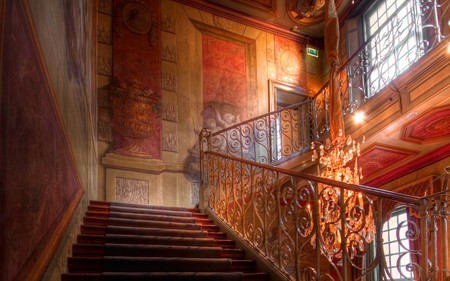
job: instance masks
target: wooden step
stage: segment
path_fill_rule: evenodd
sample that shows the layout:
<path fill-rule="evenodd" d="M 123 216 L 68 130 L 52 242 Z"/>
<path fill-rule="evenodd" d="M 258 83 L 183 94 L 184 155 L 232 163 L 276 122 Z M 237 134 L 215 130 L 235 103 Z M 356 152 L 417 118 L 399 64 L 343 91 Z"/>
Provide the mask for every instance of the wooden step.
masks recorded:
<path fill-rule="evenodd" d="M 220 230 L 219 226 L 213 225 L 207 224 L 209 225 L 200 225 L 202 230 L 210 232 L 220 232 Z"/>
<path fill-rule="evenodd" d="M 140 220 L 157 221 L 172 222 L 185 223 L 189 223 L 194 224 L 201 220 L 194 217 L 182 217 L 154 214 L 141 214 L 137 213 L 117 212 L 111 211 L 113 212 L 91 211 L 87 211 L 85 215 L 86 217 L 103 218 L 110 218 L 133 219 Z M 203 220 L 204 224 L 209 220 Z"/>
<path fill-rule="evenodd" d="M 221 257 L 226 258 L 230 258 L 234 260 L 237 259 L 244 259 L 245 257 L 245 251 L 241 249 L 232 248 L 224 249 L 222 248 L 221 247 L 222 251 Z"/>
<path fill-rule="evenodd" d="M 248 273 L 254 272 L 256 267 L 256 262 L 253 260 L 233 260 L 231 268 L 231 271 L 234 271 Z"/>
<path fill-rule="evenodd" d="M 132 219 L 112 218 L 92 217 L 88 217 L 84 216 L 83 221 L 84 225 L 113 226 L 139 227 L 148 228 L 178 229 L 189 230 L 200 230 L 204 227 L 206 232 L 211 226 L 206 227 L 195 223 L 188 223 L 170 222 L 160 221 L 142 220 Z"/>
<path fill-rule="evenodd" d="M 214 239 L 214 246 L 225 248 L 234 248 L 235 246 L 235 241 L 227 239 Z"/>
<path fill-rule="evenodd" d="M 246 281 L 265 281 L 269 280 L 270 276 L 268 273 L 264 272 L 253 272 L 251 273 L 243 273 L 243 280 Z"/>
<path fill-rule="evenodd" d="M 198 209 L 194 208 L 176 207 L 172 206 L 150 205 L 139 204 L 135 203 L 113 202 L 98 201 L 94 200 L 90 200 L 89 205 L 90 206 L 95 206 L 107 208 L 114 207 L 131 208 L 150 209 L 167 210 L 178 211 L 195 212 L 199 211 Z"/>
<path fill-rule="evenodd" d="M 86 234 L 80 234 L 77 238 L 77 243 L 82 244 L 103 244 L 107 243 L 130 244 L 158 245 L 169 245 L 192 246 L 205 246 L 214 247 L 231 248 L 234 246 L 234 242 L 230 240 L 226 240 L 221 243 L 217 243 L 217 241 L 211 238 L 204 238 L 182 237 L 160 236 L 152 236 L 117 234 L 96 235 Z"/>
<path fill-rule="evenodd" d="M 177 273 L 169 272 L 160 272 L 130 273 L 105 272 L 101 274 L 75 273 L 66 273 L 62 275 L 61 281 L 147 281 L 151 280 L 160 281 L 230 281 L 239 281 L 246 280 L 245 274 L 237 272 L 175 272 Z M 257 281 L 256 279 L 248 279 L 251 281 Z"/>
<path fill-rule="evenodd" d="M 226 233 L 218 231 L 219 232 L 207 232 L 207 237 L 211 238 L 216 239 L 224 240 L 228 238 L 227 237 Z"/>
<path fill-rule="evenodd" d="M 225 258 L 194 258 L 172 257 L 133 257 L 111 256 L 106 256 L 102 257 L 68 257 L 68 269 L 70 273 L 90 273 L 113 272 L 190 272 L 193 268 L 197 272 L 229 272 L 232 268 L 232 260 Z M 244 268 L 244 266 L 240 265 L 235 267 Z"/>
<path fill-rule="evenodd" d="M 227 239 L 227 235 L 206 215 L 193 208 L 188 208 L 153 206 L 145 206 L 136 204 L 112 203 L 92 201 L 85 214 L 81 228 L 81 232 L 77 237 L 77 242 L 72 247 L 72 257 L 68 258 L 68 272 L 61 275 L 61 281 L 145 281 L 149 280 L 174 281 L 264 281 L 269 280 L 269 274 L 262 272 L 256 272 L 256 261 L 246 259 L 244 250 L 237 249 L 234 241 Z"/>
<path fill-rule="evenodd" d="M 112 273 L 106 272 L 104 273 L 64 273 L 61 277 L 61 281 L 146 281 L 150 280 L 165 281 L 238 281 L 242 280 L 245 281 L 264 281 L 269 280 L 269 275 L 263 272 L 253 273 L 227 272 L 193 272 L 173 273 L 159 272 L 137 273 Z"/>
<path fill-rule="evenodd" d="M 108 234 L 117 234 L 140 235 L 162 236 L 181 237 L 204 238 L 208 237 L 208 232 L 200 230 L 192 230 L 172 229 L 150 228 L 133 227 L 115 226 L 84 225 L 81 225 L 81 233 L 84 234 L 105 235 Z"/>
<path fill-rule="evenodd" d="M 108 243 L 103 245 L 81 244 L 73 244 L 73 257 L 89 257 L 116 256 L 139 257 L 189 257 L 196 258 L 194 257 L 213 258 L 229 258 L 225 256 L 224 257 L 222 248 L 218 247 L 181 246 L 167 245 L 144 245 L 136 244 L 132 245 L 128 244 L 112 244 Z M 227 250 L 231 259 L 232 254 L 230 250 Z"/>

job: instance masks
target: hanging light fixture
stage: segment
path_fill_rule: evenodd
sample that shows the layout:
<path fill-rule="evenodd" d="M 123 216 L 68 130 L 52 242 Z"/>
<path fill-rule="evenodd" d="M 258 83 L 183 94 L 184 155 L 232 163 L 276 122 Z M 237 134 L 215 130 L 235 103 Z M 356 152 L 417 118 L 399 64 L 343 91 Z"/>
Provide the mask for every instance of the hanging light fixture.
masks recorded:
<path fill-rule="evenodd" d="M 318 200 L 317 204 L 318 222 L 317 229 L 318 239 L 314 233 L 311 245 L 316 248 L 316 239 L 320 240 L 319 246 L 322 254 L 326 256 L 330 261 L 342 265 L 344 256 L 352 259 L 364 252 L 367 244 L 373 241 L 376 230 L 374 220 L 372 200 L 363 194 L 350 190 L 318 183 Z M 342 110 L 337 72 L 337 67 L 339 63 L 339 25 L 334 0 L 325 0 L 325 51 L 330 67 L 329 92 L 330 96 L 329 103 L 329 113 L 331 139 L 327 139 L 324 144 L 320 144 L 318 151 L 314 143 L 312 145 L 313 152 L 312 161 L 319 159 L 318 176 L 332 180 L 357 185 L 362 177 L 362 170 L 358 165 L 357 159 L 360 154 L 361 143 L 353 140 L 350 135 L 346 136 L 344 132 L 345 125 Z M 350 161 L 354 161 L 354 168 L 346 167 Z"/>
<path fill-rule="evenodd" d="M 372 205 L 372 201 L 363 194 L 349 190 L 318 183 L 318 193 L 319 201 L 318 203 L 320 243 L 322 253 L 331 261 L 337 261 L 338 266 L 342 264 L 343 251 L 346 251 L 348 256 L 352 259 L 365 251 L 366 245 L 372 242 L 374 238 L 376 230 L 374 220 Z M 351 184 L 359 184 L 359 180 L 362 179 L 362 169 L 358 165 L 357 159 L 360 154 L 361 143 L 364 143 L 364 139 L 360 142 L 355 141 L 349 136 L 344 136 L 340 131 L 339 137 L 332 142 L 329 138 L 316 150 L 315 142 L 311 145 L 313 150 L 312 161 L 319 159 L 319 165 L 323 167 L 322 171 L 318 168 L 318 173 L 321 177 Z M 354 161 L 354 167 L 350 167 L 346 166 L 350 161 Z M 314 247 L 316 244 L 315 235 L 311 242 Z M 345 241 L 345 245 L 341 244 Z"/>

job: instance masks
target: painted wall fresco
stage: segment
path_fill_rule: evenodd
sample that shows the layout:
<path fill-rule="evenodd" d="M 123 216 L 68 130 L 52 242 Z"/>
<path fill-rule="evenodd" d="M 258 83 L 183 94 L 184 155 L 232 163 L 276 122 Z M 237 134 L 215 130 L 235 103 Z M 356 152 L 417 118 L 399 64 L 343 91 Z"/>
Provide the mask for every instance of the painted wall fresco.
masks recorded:
<path fill-rule="evenodd" d="M 275 46 L 274 53 L 275 51 L 276 73 L 276 80 L 289 83 L 298 86 L 302 87 L 307 88 L 307 83 L 306 62 L 304 58 L 304 52 L 305 46 L 293 41 L 279 36 L 275 36 Z"/>
<path fill-rule="evenodd" d="M 113 64 L 113 74 L 119 85 L 124 85 L 124 87 L 115 88 L 111 97 L 113 104 L 114 131 L 113 136 L 113 150 L 118 154 L 148 158 L 160 159 L 162 153 L 161 142 L 161 129 L 162 125 L 161 116 L 161 58 L 160 35 L 160 1 L 115 0 L 114 5 Z M 121 90 L 122 96 L 117 96 L 117 89 Z"/>
<path fill-rule="evenodd" d="M 67 224 L 84 191 L 72 151 L 60 113 L 64 109 L 59 109 L 46 67 L 52 63 L 45 63 L 30 26 L 31 18 L 27 18 L 22 1 L 7 1 L 6 6 L 4 31 L 2 45 L 3 49 L 2 66 L 0 148 L 1 169 L 0 218 L 0 250 L 1 254 L 0 267 L 3 280 L 38 280 L 52 256 Z M 73 63 L 67 73 L 72 81 L 83 84 L 84 74 L 78 69 L 83 67 L 83 62 L 76 62 L 72 59 Z M 82 102 L 84 96 L 66 91 L 66 95 L 74 94 L 80 101 L 70 106 L 86 108 L 86 102 Z M 74 13 L 65 24 L 69 24 L 73 21 L 84 22 L 80 14 Z M 53 57 L 63 61 L 68 58 L 63 55 Z M 79 136 L 86 134 L 80 131 Z M 83 123 L 88 119 L 84 116 Z M 75 113 L 71 118 L 76 119 Z"/>
<path fill-rule="evenodd" d="M 203 86 L 203 117 L 204 127 L 214 131 L 231 125 L 240 122 L 241 119 L 246 119 L 244 111 L 247 107 L 247 78 L 246 51 L 245 46 L 211 36 L 203 34 L 202 39 L 202 72 L 203 76 L 202 80 Z"/>

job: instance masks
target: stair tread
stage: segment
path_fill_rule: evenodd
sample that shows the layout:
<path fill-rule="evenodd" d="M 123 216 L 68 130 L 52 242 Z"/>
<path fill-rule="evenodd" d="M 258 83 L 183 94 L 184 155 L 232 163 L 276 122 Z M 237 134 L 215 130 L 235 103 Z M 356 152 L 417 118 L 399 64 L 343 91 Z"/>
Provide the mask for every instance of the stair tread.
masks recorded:
<path fill-rule="evenodd" d="M 262 281 L 268 279 L 268 274 L 264 272 L 256 272 L 256 260 L 246 259 L 244 250 L 235 247 L 235 241 L 227 239 L 227 234 L 221 231 L 219 226 L 207 215 L 202 213 L 197 209 L 157 206 L 150 206 L 135 204 L 91 201 L 85 214 L 81 228 L 81 232 L 77 237 L 77 242 L 72 245 L 73 255 L 67 259 L 69 272 L 61 275 L 61 281 L 127 281 L 164 280 L 185 281 L 189 280 L 202 281 Z"/>
<path fill-rule="evenodd" d="M 61 280 L 64 281 L 146 281 L 150 280 L 169 281 L 238 281 L 244 280 L 245 274 L 238 272 L 119 272 L 105 272 L 101 274 L 77 273 L 67 273 L 63 274 Z"/>
<path fill-rule="evenodd" d="M 103 235 L 112 234 L 130 234 L 137 235 L 138 233 L 142 235 L 154 235 L 159 236 L 169 235 L 177 237 L 206 237 L 208 234 L 208 232 L 203 230 L 195 230 L 173 229 L 169 229 L 146 227 L 140 227 L 118 226 L 109 226 L 87 225 L 82 225 L 81 233 L 86 234 L 105 234 Z"/>
<path fill-rule="evenodd" d="M 79 234 L 78 237 L 78 243 L 85 244 L 89 244 L 98 243 L 102 244 L 107 243 L 118 243 L 139 244 L 150 244 L 159 245 L 163 244 L 170 245 L 203 246 L 218 246 L 215 240 L 211 238 L 193 237 L 183 237 L 165 236 L 143 235 L 114 234 L 100 235 L 88 234 Z"/>
<path fill-rule="evenodd" d="M 203 221 L 203 219 L 198 219 L 194 217 L 186 216 L 180 216 L 182 217 L 160 214 L 146 214 L 126 212 L 122 212 L 112 211 L 108 212 L 94 211 L 87 211 L 86 214 L 87 217 L 99 217 L 120 218 L 155 221 L 175 222 L 192 223 L 196 223 L 199 221 Z"/>
<path fill-rule="evenodd" d="M 213 258 L 222 257 L 223 249 L 220 247 L 190 246 L 168 245 L 154 245 L 132 244 L 114 244 L 106 243 L 102 245 L 82 244 L 73 244 L 73 255 L 78 257 L 85 256 L 119 256 L 136 257 L 140 256 L 151 257 L 198 257 Z"/>
<path fill-rule="evenodd" d="M 147 220 L 137 219 L 114 218 L 88 217 L 84 217 L 83 221 L 85 225 L 107 225 L 116 226 L 139 227 L 147 227 L 152 228 L 156 227 L 168 229 L 173 229 L 196 230 L 201 230 L 202 226 L 198 224 L 194 223 L 187 223 L 168 221 Z"/>

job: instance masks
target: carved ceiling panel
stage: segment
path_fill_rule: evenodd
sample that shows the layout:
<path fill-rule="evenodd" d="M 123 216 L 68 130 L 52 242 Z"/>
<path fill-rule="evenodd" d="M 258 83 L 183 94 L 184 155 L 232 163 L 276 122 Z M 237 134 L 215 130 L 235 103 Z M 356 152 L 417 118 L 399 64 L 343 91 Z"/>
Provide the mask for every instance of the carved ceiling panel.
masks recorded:
<path fill-rule="evenodd" d="M 450 106 L 443 106 L 445 107 L 434 108 L 425 113 L 404 126 L 402 139 L 406 141 L 422 144 L 422 143 L 426 143 L 440 141 L 446 138 L 450 138 Z"/>
<path fill-rule="evenodd" d="M 362 179 L 363 183 L 367 179 L 381 172 L 385 172 L 395 165 L 399 164 L 406 160 L 411 158 L 418 154 L 418 151 L 408 150 L 404 149 L 390 146 L 386 146 L 381 144 L 376 143 L 363 151 L 361 156 L 358 159 L 358 164 L 362 169 L 364 178 Z M 347 166 L 352 167 L 353 163 L 351 163 Z"/>

